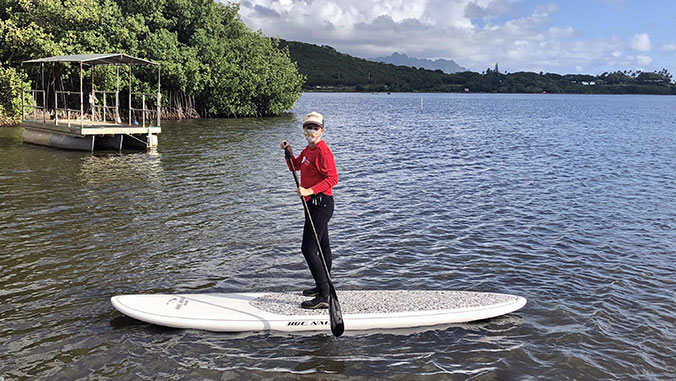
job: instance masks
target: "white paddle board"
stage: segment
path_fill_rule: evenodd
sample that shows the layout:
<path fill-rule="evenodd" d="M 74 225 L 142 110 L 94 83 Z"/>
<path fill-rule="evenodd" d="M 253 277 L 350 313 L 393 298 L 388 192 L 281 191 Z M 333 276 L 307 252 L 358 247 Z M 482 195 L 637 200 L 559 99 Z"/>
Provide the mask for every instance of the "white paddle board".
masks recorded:
<path fill-rule="evenodd" d="M 328 310 L 307 310 L 300 307 L 301 301 L 309 299 L 303 297 L 299 291 L 278 293 L 177 294 L 133 295 L 115 296 L 111 298 L 113 306 L 122 313 L 138 320 L 168 327 L 228 332 L 263 331 L 285 331 L 289 332 L 330 330 Z M 520 309 L 527 303 L 525 298 L 507 294 L 454 291 L 338 291 L 337 295 L 340 302 L 346 331 L 416 327 L 465 322 L 487 319 L 510 313 Z"/>

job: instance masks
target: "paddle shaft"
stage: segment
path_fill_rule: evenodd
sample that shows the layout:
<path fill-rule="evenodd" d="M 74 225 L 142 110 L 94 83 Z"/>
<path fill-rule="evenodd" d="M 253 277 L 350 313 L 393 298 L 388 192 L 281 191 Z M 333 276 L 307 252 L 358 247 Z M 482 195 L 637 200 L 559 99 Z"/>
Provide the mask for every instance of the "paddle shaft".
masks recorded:
<path fill-rule="evenodd" d="M 319 239 L 306 201 L 305 197 L 301 196 L 302 203 L 304 207 L 305 213 L 310 223 L 317 246 L 327 279 L 330 295 L 330 299 L 334 299 L 329 301 L 331 324 L 332 333 L 336 336 L 340 336 L 344 330 L 344 326 L 342 318 L 342 314 L 335 289 L 331 280 L 329 271 Z M 285 157 L 293 175 L 297 188 L 300 188 L 300 183 L 293 162 L 293 156 L 288 147 L 285 150 Z"/>

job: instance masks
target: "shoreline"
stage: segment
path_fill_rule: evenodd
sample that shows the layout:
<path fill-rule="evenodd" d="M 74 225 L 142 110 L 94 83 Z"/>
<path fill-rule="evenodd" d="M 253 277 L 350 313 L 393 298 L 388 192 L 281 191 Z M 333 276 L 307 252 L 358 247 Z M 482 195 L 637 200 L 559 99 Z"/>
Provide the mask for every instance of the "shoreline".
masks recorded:
<path fill-rule="evenodd" d="M 304 89 L 303 92 L 320 93 L 369 93 L 380 94 L 395 93 L 404 94 L 408 93 L 415 94 L 422 94 L 426 93 L 435 94 L 521 94 L 544 95 L 627 95 L 647 95 L 670 96 L 676 96 L 676 93 L 672 94 L 649 92 L 637 92 L 633 93 L 621 92 L 550 92 L 493 92 L 471 91 L 398 91 L 360 91 L 353 88 L 333 88 L 331 89 Z"/>
<path fill-rule="evenodd" d="M 541 95 L 545 96 L 558 95 L 600 96 L 676 96 L 675 94 L 637 93 L 555 93 L 543 92 L 539 93 L 519 92 L 455 92 L 433 91 L 404 91 L 400 92 L 396 91 L 365 91 L 330 89 L 323 90 L 313 89 L 307 89 L 302 92 L 305 93 L 328 94 L 328 93 L 345 94 L 351 93 L 356 94 L 388 95 L 395 94 L 461 94 L 474 95 L 478 94 L 493 95 Z M 189 112 L 162 112 L 163 116 L 161 121 L 182 120 L 207 119 L 220 119 L 257 118 L 253 116 L 228 116 L 224 115 L 205 117 L 199 115 L 194 109 Z M 22 122 L 8 122 L 5 120 L 0 120 L 0 128 L 22 127 Z M 265 116 L 266 117 L 279 117 L 290 113 L 290 110 L 277 115 Z"/>

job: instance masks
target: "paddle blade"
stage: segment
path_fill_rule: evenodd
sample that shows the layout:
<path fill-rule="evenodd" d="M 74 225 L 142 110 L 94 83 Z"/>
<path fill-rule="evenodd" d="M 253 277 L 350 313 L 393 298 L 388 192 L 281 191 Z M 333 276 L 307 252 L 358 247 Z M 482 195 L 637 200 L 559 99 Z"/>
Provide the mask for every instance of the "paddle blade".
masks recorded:
<path fill-rule="evenodd" d="M 329 303 L 330 320 L 331 330 L 334 336 L 338 337 L 342 335 L 344 331 L 344 324 L 342 316 L 342 313 L 339 302 L 334 289 L 332 289 L 328 299 Z"/>

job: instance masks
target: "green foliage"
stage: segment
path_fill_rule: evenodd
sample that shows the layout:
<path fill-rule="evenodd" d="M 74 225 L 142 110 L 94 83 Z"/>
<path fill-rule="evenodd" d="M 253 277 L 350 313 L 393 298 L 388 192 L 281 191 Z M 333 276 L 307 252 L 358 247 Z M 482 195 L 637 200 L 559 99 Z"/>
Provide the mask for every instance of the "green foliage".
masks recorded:
<path fill-rule="evenodd" d="M 214 0 L 0 0 L 0 63 L 17 69 L 24 60 L 55 55 L 97 53 L 125 53 L 160 63 L 165 106 L 170 93 L 195 100 L 193 106 L 201 113 L 211 115 L 251 116 L 279 114 L 292 107 L 300 95 L 304 78 L 300 75 L 287 50 L 280 49 L 277 42 L 247 28 L 238 17 L 239 5 L 231 4 L 226 5 Z M 52 86 L 75 88 L 79 87 L 79 67 L 75 65 L 57 65 L 53 72 L 49 64 L 47 82 L 59 77 L 63 82 Z M 157 69 L 134 67 L 132 82 L 135 89 L 152 92 L 156 91 Z M 96 67 L 96 89 L 113 90 L 116 86 L 115 68 Z M 23 68 L 36 83 L 40 77 L 39 68 L 24 66 Z M 123 92 L 129 80 L 125 73 L 121 78 Z M 87 69 L 85 79 L 91 74 Z"/>
<path fill-rule="evenodd" d="M 29 84 L 27 82 L 24 75 L 18 72 L 13 67 L 6 68 L 0 65 L 0 125 L 6 125 L 15 124 L 20 122 L 22 99 L 21 100 L 22 88 L 27 88 Z M 29 104 L 32 103 L 32 98 L 29 94 L 25 94 L 25 102 Z"/>
<path fill-rule="evenodd" d="M 484 73 L 466 72 L 447 74 L 440 71 L 433 71 L 373 62 L 343 54 L 328 46 L 319 46 L 298 42 L 282 41 L 282 45 L 289 48 L 291 59 L 297 63 L 300 72 L 308 77 L 304 87 L 309 90 L 382 91 L 461 92 L 467 89 L 472 92 L 531 93 L 621 93 L 676 94 L 676 86 L 671 81 L 672 77 L 666 69 L 653 73 L 628 71 L 602 74 L 598 76 L 579 74 L 564 75 L 549 73 L 518 72 L 514 73 L 501 73 L 497 70 L 487 69 Z"/>

